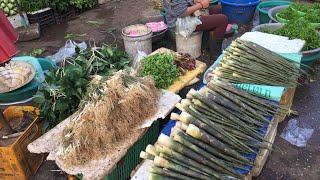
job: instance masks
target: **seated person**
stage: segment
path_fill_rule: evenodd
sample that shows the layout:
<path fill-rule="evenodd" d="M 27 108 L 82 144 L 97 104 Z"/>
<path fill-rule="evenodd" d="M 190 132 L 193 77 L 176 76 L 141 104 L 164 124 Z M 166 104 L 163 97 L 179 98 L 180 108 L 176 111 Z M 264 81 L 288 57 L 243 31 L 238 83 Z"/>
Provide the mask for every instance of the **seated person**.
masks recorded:
<path fill-rule="evenodd" d="M 220 5 L 216 5 L 210 8 L 211 0 L 163 0 L 165 12 L 166 12 L 166 18 L 167 24 L 169 28 L 174 28 L 176 25 L 177 18 L 182 18 L 187 16 L 191 16 L 198 10 L 209 8 L 209 15 L 200 17 L 202 24 L 197 26 L 195 31 L 203 31 L 205 36 L 206 32 L 209 34 L 209 38 L 204 38 L 205 41 L 208 41 L 210 52 L 210 56 L 215 58 L 222 53 L 222 48 L 221 48 L 225 33 L 228 22 L 227 17 L 222 13 L 222 9 Z M 202 43 L 206 44 L 207 42 Z"/>

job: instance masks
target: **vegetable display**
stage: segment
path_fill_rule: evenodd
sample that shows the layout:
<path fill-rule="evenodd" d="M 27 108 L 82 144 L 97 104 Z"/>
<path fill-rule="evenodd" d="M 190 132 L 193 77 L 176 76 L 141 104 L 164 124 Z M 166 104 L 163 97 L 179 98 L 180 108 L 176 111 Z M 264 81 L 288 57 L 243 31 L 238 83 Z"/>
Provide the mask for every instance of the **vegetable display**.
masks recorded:
<path fill-rule="evenodd" d="M 196 60 L 191 58 L 191 55 L 187 53 L 176 53 L 176 57 L 177 57 L 174 62 L 174 63 L 182 74 L 184 73 L 184 70 L 194 70 L 196 67 Z"/>
<path fill-rule="evenodd" d="M 147 169 L 151 174 L 148 179 L 152 180 L 156 178 L 165 179 L 175 178 L 180 179 L 244 179 L 244 175 L 240 174 L 241 170 L 248 173 L 250 167 L 254 166 L 252 160 L 247 157 L 246 154 L 258 154 L 259 149 L 270 149 L 273 144 L 263 137 L 265 136 L 260 132 L 265 132 L 268 125 L 274 123 L 265 117 L 281 113 L 287 110 L 282 107 L 260 98 L 244 90 L 238 88 L 224 81 L 215 79 L 199 91 L 190 90 L 186 99 L 182 100 L 176 107 L 183 112 L 180 115 L 175 113 L 171 113 L 171 119 L 180 121 L 186 127 L 181 129 L 181 123 L 173 128 L 171 132 L 171 137 L 161 134 L 157 142 L 154 146 L 149 145 L 140 155 L 141 158 L 152 160 L 154 166 Z"/>
<path fill-rule="evenodd" d="M 306 43 L 304 47 L 303 48 L 304 51 L 316 49 L 320 47 L 320 39 L 318 33 L 313 26 L 304 19 L 300 18 L 300 19 L 293 20 L 287 23 L 281 28 L 277 30 L 273 31 L 266 29 L 265 28 L 264 32 L 267 33 L 284 36 L 288 37 L 291 39 L 301 39 L 306 41 Z"/>
<path fill-rule="evenodd" d="M 122 51 L 106 46 L 95 47 L 80 51 L 77 48 L 77 55 L 73 58 L 69 60 L 70 65 L 66 65 L 66 66 L 50 72 L 46 75 L 45 82 L 40 85 L 39 93 L 34 97 L 34 103 L 40 110 L 40 117 L 47 121 L 46 127 L 52 128 L 53 127 L 78 110 L 78 107 L 85 94 L 92 75 L 98 74 L 99 75 L 106 76 L 121 69 L 127 68 L 129 63 L 128 57 L 126 53 Z"/>
<path fill-rule="evenodd" d="M 282 18 L 286 20 L 295 20 L 301 18 L 302 18 L 311 23 L 320 23 L 320 3 L 315 3 L 311 5 L 306 5 L 298 3 L 295 3 L 289 6 L 287 7 L 289 8 L 284 9 L 278 13 L 278 17 Z"/>
<path fill-rule="evenodd" d="M 252 84 L 273 86 L 290 87 L 295 87 L 297 84 L 297 80 L 300 76 L 302 71 L 297 65 L 295 61 L 285 58 L 259 45 L 251 42 L 238 39 L 232 43 L 230 47 L 224 52 L 224 56 L 215 69 L 214 68 L 213 74 L 208 74 L 214 78 L 221 78 L 227 80 L 232 83 L 243 84 Z"/>
<path fill-rule="evenodd" d="M 131 75 L 129 71 L 122 70 L 115 73 L 109 77 L 96 75 L 91 81 L 84 99 L 82 101 L 79 110 L 71 117 L 71 121 L 63 131 L 58 156 L 67 165 L 81 165 L 93 160 L 99 160 L 104 158 L 114 152 L 118 150 L 122 143 L 126 143 L 126 140 L 131 138 L 132 134 L 140 130 L 139 127 L 143 124 L 145 120 L 153 116 L 158 111 L 158 103 L 160 95 L 160 91 L 156 88 L 152 77 L 138 77 Z"/>
<path fill-rule="evenodd" d="M 0 0 L 0 9 L 4 12 L 6 16 L 12 16 L 18 13 L 18 10 L 16 4 L 15 5 L 15 0 Z"/>
<path fill-rule="evenodd" d="M 146 76 L 149 75 L 153 76 L 154 79 L 156 83 L 156 87 L 158 88 L 165 89 L 169 87 L 174 81 L 178 79 L 179 75 L 179 71 L 174 63 L 176 59 L 176 58 L 173 54 L 169 53 L 158 53 L 147 57 L 143 59 L 142 64 L 142 76 Z"/>

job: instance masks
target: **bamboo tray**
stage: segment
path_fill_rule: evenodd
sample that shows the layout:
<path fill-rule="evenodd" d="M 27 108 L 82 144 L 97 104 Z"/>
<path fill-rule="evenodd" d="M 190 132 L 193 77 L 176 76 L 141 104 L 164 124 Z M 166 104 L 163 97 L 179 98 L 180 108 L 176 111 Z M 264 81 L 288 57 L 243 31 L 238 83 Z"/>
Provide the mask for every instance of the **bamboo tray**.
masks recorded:
<path fill-rule="evenodd" d="M 179 79 L 175 81 L 172 85 L 166 89 L 172 92 L 177 93 L 185 87 L 195 78 L 200 74 L 205 71 L 207 67 L 206 64 L 200 61 L 196 60 L 196 69 L 189 71 L 187 70 L 185 74 L 179 77 Z M 166 48 L 160 48 L 149 55 L 153 55 L 159 53 L 173 53 L 175 52 L 171 50 Z"/>

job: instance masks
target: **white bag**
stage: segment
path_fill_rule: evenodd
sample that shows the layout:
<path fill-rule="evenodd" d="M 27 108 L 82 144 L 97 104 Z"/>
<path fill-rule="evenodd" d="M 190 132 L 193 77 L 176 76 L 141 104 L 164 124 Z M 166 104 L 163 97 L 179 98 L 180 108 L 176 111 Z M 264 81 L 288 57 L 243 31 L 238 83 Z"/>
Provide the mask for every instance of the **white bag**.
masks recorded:
<path fill-rule="evenodd" d="M 178 18 L 176 24 L 176 33 L 177 33 L 184 37 L 184 38 L 188 38 L 195 30 L 198 25 L 202 24 L 202 23 L 198 17 L 188 16 L 183 18 Z"/>
<path fill-rule="evenodd" d="M 75 41 L 68 40 L 65 45 L 61 48 L 59 50 L 56 54 L 46 57 L 52 59 L 54 62 L 59 63 L 63 60 L 67 59 L 75 55 L 76 53 L 76 47 L 78 46 L 80 49 L 81 50 L 87 49 L 87 44 L 85 42 L 79 43 L 73 42 Z"/>
<path fill-rule="evenodd" d="M 140 67 L 141 61 L 141 60 L 147 56 L 147 54 L 143 51 L 138 50 L 134 60 L 133 59 L 132 68 L 137 71 L 138 71 Z"/>

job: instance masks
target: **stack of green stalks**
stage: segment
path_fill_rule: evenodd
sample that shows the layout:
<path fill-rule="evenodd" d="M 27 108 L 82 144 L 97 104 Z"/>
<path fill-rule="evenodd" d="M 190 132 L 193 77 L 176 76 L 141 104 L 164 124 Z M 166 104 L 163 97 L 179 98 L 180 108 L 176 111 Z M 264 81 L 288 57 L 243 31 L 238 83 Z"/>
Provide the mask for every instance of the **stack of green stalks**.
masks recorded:
<path fill-rule="evenodd" d="M 214 71 L 214 77 L 222 78 L 229 81 L 229 82 L 243 84 L 254 84 L 261 85 L 278 86 L 290 88 L 292 87 L 296 87 L 297 83 L 297 79 L 302 75 L 300 74 L 306 74 L 296 65 L 301 64 L 289 59 L 281 56 L 259 45 L 252 42 L 243 40 L 237 39 L 231 45 L 224 53 L 224 56 L 217 66 Z"/>
<path fill-rule="evenodd" d="M 179 179 L 184 180 L 199 179 L 203 180 L 220 179 L 242 179 L 246 178 L 235 170 L 246 170 L 245 166 L 255 166 L 244 154 L 257 154 L 260 149 L 271 149 L 272 143 L 265 139 L 260 133 L 261 130 L 265 130 L 272 122 L 267 119 L 266 116 L 271 116 L 286 110 L 277 105 L 253 95 L 226 82 L 218 79 L 214 79 L 206 86 L 198 91 L 191 89 L 187 95 L 187 99 L 182 100 L 176 107 L 183 112 L 180 115 L 175 113 L 171 113 L 171 119 L 177 120 L 176 126 L 172 130 L 171 137 L 161 134 L 155 146 L 149 145 L 140 155 L 141 158 L 148 159 L 153 161 L 153 166 L 148 169 L 151 174 L 148 180 L 165 179 Z"/>

